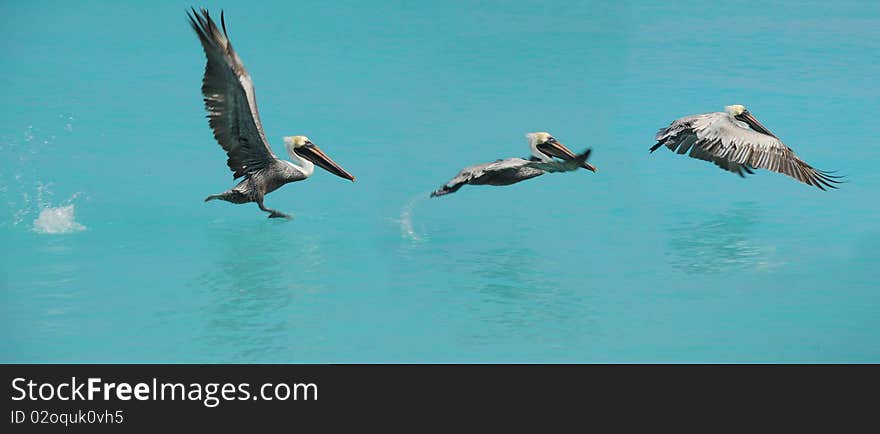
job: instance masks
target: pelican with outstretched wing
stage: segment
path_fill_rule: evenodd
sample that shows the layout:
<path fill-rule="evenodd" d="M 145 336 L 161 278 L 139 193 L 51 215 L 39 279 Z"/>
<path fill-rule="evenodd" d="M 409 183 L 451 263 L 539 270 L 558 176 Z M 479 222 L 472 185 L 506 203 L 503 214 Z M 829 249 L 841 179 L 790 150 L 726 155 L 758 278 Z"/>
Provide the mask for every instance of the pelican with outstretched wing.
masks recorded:
<path fill-rule="evenodd" d="M 188 14 L 189 20 L 203 47 L 207 60 L 203 81 L 202 91 L 211 129 L 216 140 L 228 155 L 227 165 L 233 172 L 233 179 L 244 178 L 237 186 L 222 193 L 208 196 L 205 201 L 217 199 L 237 204 L 254 202 L 272 218 L 280 217 L 289 218 L 287 214 L 265 207 L 263 202 L 265 195 L 288 183 L 305 180 L 314 173 L 314 164 L 342 178 L 354 181 L 354 177 L 326 155 L 305 136 L 284 137 L 285 146 L 292 162 L 277 158 L 267 140 L 259 117 L 252 80 L 232 46 L 227 34 L 224 16 L 221 11 L 221 29 L 217 26 L 204 8 L 198 12 L 192 8 L 192 14 Z"/>
<path fill-rule="evenodd" d="M 500 159 L 496 161 L 472 166 L 462 169 L 455 177 L 435 191 L 431 193 L 430 197 L 435 197 L 453 193 L 466 184 L 475 185 L 490 185 L 499 186 L 510 185 L 548 173 L 574 171 L 582 168 L 596 172 L 597 168 L 586 162 L 591 152 L 588 148 L 583 154 L 576 155 L 546 131 L 526 134 L 532 155 L 529 159 L 517 158 Z"/>
<path fill-rule="evenodd" d="M 823 190 L 827 188 L 837 188 L 834 184 L 840 183 L 840 177 L 814 168 L 802 160 L 775 135 L 765 127 L 742 105 L 725 106 L 725 111 L 683 117 L 672 122 L 670 126 L 659 130 L 655 137 L 658 142 L 649 149 L 651 153 L 663 145 L 682 155 L 688 153 L 691 157 L 712 162 L 723 169 L 740 175 L 753 174 L 754 169 L 762 168 L 787 175 L 807 184 Z"/>

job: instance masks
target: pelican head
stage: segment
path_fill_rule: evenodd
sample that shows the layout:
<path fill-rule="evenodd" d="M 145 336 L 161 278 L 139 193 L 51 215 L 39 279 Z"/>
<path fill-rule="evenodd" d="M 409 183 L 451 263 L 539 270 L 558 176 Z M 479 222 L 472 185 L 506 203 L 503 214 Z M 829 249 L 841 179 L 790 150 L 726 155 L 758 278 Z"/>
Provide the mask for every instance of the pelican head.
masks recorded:
<path fill-rule="evenodd" d="M 284 138 L 285 145 L 292 156 L 295 155 L 301 158 L 305 159 L 338 176 L 352 181 L 356 178 L 331 159 L 305 136 L 289 136 Z"/>
<path fill-rule="evenodd" d="M 774 137 L 778 137 L 773 134 L 756 119 L 744 105 L 730 105 L 725 107 L 725 111 L 732 117 L 737 120 L 745 123 L 754 131 Z"/>
<path fill-rule="evenodd" d="M 528 140 L 532 155 L 542 161 L 551 161 L 553 157 L 569 161 L 575 159 L 576 155 L 569 149 L 550 134 L 546 132 L 532 132 L 525 135 Z M 584 161 L 582 167 L 593 172 L 597 171 L 596 167 Z"/>
<path fill-rule="evenodd" d="M 725 107 L 725 111 L 732 116 L 738 116 L 748 111 L 743 105 L 735 104 L 737 105 L 730 105 Z"/>

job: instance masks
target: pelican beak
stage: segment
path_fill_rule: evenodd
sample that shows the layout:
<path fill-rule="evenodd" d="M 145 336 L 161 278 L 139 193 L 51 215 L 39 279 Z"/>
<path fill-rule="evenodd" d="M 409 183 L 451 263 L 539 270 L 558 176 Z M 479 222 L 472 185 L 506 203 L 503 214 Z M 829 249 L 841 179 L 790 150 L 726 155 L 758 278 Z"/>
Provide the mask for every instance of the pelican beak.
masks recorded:
<path fill-rule="evenodd" d="M 300 156 L 307 159 L 313 163 L 330 172 L 338 176 L 349 180 L 354 181 L 355 177 L 348 172 L 331 159 L 313 143 L 309 142 L 293 150 Z"/>
<path fill-rule="evenodd" d="M 538 150 L 550 157 L 556 157 L 568 161 L 573 160 L 577 157 L 572 151 L 560 142 L 553 140 L 537 145 Z M 582 167 L 593 172 L 597 172 L 597 168 L 589 163 L 584 162 Z"/>
<path fill-rule="evenodd" d="M 768 135 L 773 137 L 777 137 L 772 133 L 757 120 L 748 110 L 735 117 L 739 120 L 744 122 L 748 124 L 751 129 L 757 132 Z"/>

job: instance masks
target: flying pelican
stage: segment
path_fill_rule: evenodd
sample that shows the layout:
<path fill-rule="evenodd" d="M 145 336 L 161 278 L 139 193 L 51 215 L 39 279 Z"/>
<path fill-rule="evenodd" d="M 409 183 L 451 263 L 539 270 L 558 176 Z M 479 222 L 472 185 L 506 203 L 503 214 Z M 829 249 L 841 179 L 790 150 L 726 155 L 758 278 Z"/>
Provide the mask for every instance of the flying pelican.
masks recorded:
<path fill-rule="evenodd" d="M 836 188 L 839 177 L 814 168 L 802 160 L 776 136 L 765 127 L 742 105 L 725 106 L 725 112 L 716 112 L 683 117 L 672 122 L 670 126 L 659 130 L 655 137 L 657 143 L 650 148 L 650 153 L 664 145 L 681 155 L 690 151 L 690 157 L 712 162 L 723 169 L 736 173 L 745 178 L 745 173 L 754 174 L 753 169 L 762 168 L 787 175 L 807 184 L 815 186 L 823 190 L 827 187 Z"/>
<path fill-rule="evenodd" d="M 430 195 L 432 197 L 442 196 L 456 191 L 466 184 L 477 185 L 491 185 L 500 186 L 509 185 L 539 176 L 549 172 L 562 172 L 573 171 L 583 167 L 596 173 L 597 169 L 586 161 L 592 151 L 588 148 L 583 154 L 576 155 L 547 132 L 526 133 L 532 156 L 528 159 L 516 158 L 500 159 L 493 162 L 471 166 L 462 170 L 448 182 Z M 554 160 L 553 157 L 561 158 L 563 161 Z"/>
<path fill-rule="evenodd" d="M 354 177 L 326 155 L 305 136 L 284 137 L 285 146 L 290 157 L 296 164 L 277 158 L 267 140 L 259 117 L 252 80 L 228 39 L 223 13 L 221 12 L 222 34 L 205 9 L 201 9 L 201 15 L 192 8 L 192 14 L 188 14 L 190 23 L 198 36 L 207 58 L 202 88 L 207 116 L 215 138 L 228 155 L 227 165 L 233 172 L 233 179 L 244 178 L 238 185 L 222 193 L 208 196 L 205 201 L 218 199 L 237 204 L 256 202 L 261 210 L 269 213 L 269 218 L 290 218 L 287 214 L 265 207 L 263 202 L 265 195 L 288 183 L 305 180 L 313 174 L 315 164 L 338 176 L 354 181 Z"/>

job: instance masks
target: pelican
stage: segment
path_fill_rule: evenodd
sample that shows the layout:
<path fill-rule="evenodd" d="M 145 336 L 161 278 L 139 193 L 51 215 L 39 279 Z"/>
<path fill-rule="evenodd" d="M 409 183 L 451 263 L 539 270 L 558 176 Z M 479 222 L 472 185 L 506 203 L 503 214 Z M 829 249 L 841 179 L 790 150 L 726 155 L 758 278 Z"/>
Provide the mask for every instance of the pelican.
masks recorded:
<path fill-rule="evenodd" d="M 269 213 L 269 218 L 291 218 L 286 214 L 264 206 L 264 196 L 288 183 L 305 180 L 314 173 L 314 164 L 340 177 L 353 181 L 355 177 L 338 165 L 305 136 L 284 137 L 285 146 L 293 163 L 277 158 L 267 140 L 259 117 L 252 80 L 228 39 L 223 13 L 221 12 L 222 33 L 204 8 L 199 14 L 192 8 L 192 14 L 187 14 L 191 25 L 198 36 L 207 58 L 202 91 L 211 129 L 216 140 L 228 155 L 227 164 L 233 173 L 233 180 L 243 177 L 242 181 L 232 188 L 222 193 L 208 196 L 205 202 L 217 199 L 237 204 L 256 202 L 261 210 Z"/>
<path fill-rule="evenodd" d="M 514 158 L 500 159 L 493 162 L 475 165 L 462 169 L 455 177 L 435 191 L 431 193 L 430 197 L 435 197 L 453 193 L 466 184 L 477 185 L 491 185 L 500 186 L 509 185 L 548 173 L 573 171 L 583 167 L 596 173 L 597 169 L 586 161 L 592 151 L 588 149 L 580 155 L 576 155 L 547 132 L 526 133 L 531 153 L 530 159 Z M 554 160 L 554 157 L 559 158 L 563 161 Z"/>
<path fill-rule="evenodd" d="M 761 168 L 784 174 L 823 190 L 836 187 L 839 177 L 814 168 L 802 160 L 775 135 L 765 127 L 742 105 L 725 106 L 725 111 L 688 116 L 673 121 L 670 126 L 659 130 L 655 137 L 657 143 L 650 148 L 650 153 L 664 145 L 679 154 L 685 154 L 690 150 L 690 157 L 712 162 L 723 169 L 740 175 L 753 174 L 753 169 Z"/>

